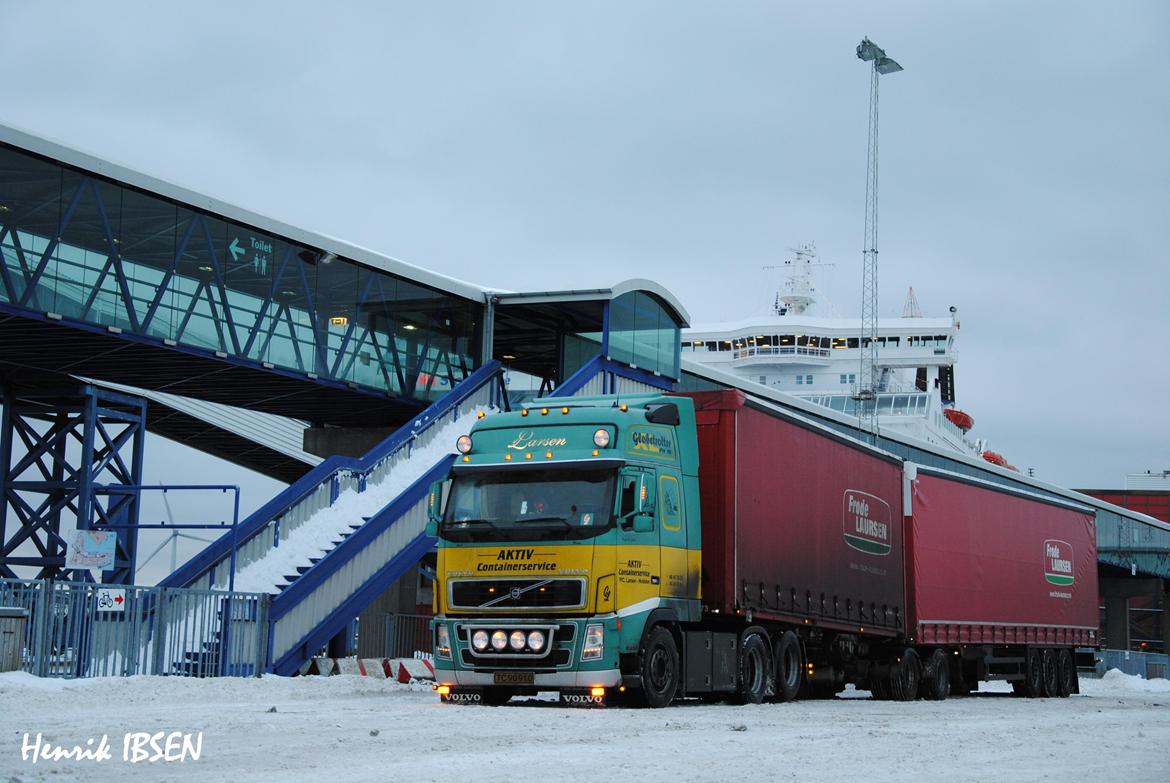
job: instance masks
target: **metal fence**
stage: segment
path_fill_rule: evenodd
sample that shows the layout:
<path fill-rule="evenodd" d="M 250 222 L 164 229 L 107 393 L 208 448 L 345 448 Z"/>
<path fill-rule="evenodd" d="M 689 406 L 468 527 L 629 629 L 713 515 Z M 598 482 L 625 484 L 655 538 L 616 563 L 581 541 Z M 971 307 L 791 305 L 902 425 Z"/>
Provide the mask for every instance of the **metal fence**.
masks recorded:
<path fill-rule="evenodd" d="M 67 678 L 148 674 L 182 676 L 259 676 L 264 670 L 267 654 L 269 596 L 264 594 L 42 580 L 0 579 L 0 605 L 23 608 L 29 612 L 22 647 L 20 668 L 35 675 Z"/>
<path fill-rule="evenodd" d="M 430 653 L 433 647 L 430 626 L 432 618 L 426 615 L 381 613 L 366 617 L 358 630 L 360 656 L 372 658 L 406 658 L 415 657 L 415 652 Z"/>
<path fill-rule="evenodd" d="M 1095 651 L 1097 677 L 1101 676 L 1110 669 L 1117 669 L 1127 674 L 1136 675 L 1147 679 L 1162 678 L 1170 678 L 1170 655 L 1165 654 L 1106 649 Z"/>

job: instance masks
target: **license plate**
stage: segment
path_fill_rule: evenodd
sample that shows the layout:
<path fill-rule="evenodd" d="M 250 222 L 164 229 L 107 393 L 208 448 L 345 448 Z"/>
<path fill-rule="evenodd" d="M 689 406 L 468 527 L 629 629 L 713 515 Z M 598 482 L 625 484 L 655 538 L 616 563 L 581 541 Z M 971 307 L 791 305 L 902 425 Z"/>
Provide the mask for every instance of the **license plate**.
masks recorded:
<path fill-rule="evenodd" d="M 493 681 L 495 685 L 534 685 L 534 672 L 529 672 L 495 671 Z"/>

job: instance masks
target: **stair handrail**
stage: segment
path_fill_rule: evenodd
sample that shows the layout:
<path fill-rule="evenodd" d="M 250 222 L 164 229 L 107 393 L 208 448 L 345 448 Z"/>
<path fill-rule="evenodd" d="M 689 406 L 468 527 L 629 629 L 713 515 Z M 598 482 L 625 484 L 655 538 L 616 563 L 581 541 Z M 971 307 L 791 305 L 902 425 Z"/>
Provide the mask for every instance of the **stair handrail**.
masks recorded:
<path fill-rule="evenodd" d="M 483 365 L 408 422 L 387 437 L 360 458 L 333 456 L 320 463 L 251 514 L 237 526 L 236 548 L 244 545 L 266 530 L 270 522 L 286 514 L 312 495 L 327 481 L 342 475 L 364 476 L 411 443 L 437 421 L 487 384 L 497 380 L 502 371 L 501 364 L 493 360 Z M 185 587 L 206 574 L 214 567 L 231 556 L 233 538 L 229 532 L 214 541 L 158 584 L 164 587 Z M 506 404 L 506 395 L 501 401 Z"/>

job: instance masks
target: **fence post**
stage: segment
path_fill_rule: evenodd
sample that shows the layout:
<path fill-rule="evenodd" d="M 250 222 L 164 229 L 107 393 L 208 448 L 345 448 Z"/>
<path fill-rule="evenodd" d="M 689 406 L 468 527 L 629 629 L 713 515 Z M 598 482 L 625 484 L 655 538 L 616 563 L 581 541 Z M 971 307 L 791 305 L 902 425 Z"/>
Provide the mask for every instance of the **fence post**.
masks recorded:
<path fill-rule="evenodd" d="M 165 636 L 166 630 L 165 616 L 167 606 L 166 587 L 158 587 L 156 597 L 155 619 L 153 632 L 154 640 L 152 651 L 152 674 L 157 676 L 164 674 L 163 666 L 165 655 L 166 640 Z"/>
<path fill-rule="evenodd" d="M 257 638 L 256 649 L 255 677 L 261 677 L 265 669 L 268 653 L 269 622 L 268 620 L 271 595 L 263 594 L 259 597 L 256 624 L 256 634 Z"/>
<path fill-rule="evenodd" d="M 34 665 L 34 674 L 39 677 L 47 677 L 50 651 L 48 642 L 49 628 L 49 609 L 51 602 L 52 580 L 38 580 L 39 589 L 37 593 L 37 607 L 35 628 Z"/>

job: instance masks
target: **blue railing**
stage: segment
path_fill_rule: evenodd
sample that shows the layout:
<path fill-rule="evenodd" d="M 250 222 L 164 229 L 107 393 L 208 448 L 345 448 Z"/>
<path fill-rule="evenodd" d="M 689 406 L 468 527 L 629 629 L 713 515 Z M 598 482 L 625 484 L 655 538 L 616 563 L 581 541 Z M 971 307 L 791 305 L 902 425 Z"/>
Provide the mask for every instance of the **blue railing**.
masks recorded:
<path fill-rule="evenodd" d="M 663 376 L 628 366 L 599 354 L 589 360 L 551 393 L 549 397 L 563 397 L 574 396 L 580 393 L 593 394 L 610 394 L 633 391 L 669 390 L 673 388 L 672 380 Z"/>
<path fill-rule="evenodd" d="M 435 545 L 435 539 L 425 534 L 425 503 L 431 484 L 447 477 L 455 455 L 447 455 L 376 514 L 352 535 L 328 553 L 274 599 L 270 611 L 270 638 L 268 646 L 272 660 L 270 671 L 289 676 L 317 650 L 347 626 L 354 617 Z M 363 567 L 354 560 L 371 546 L 386 552 L 388 558 L 383 564 Z M 322 602 L 326 608 L 319 609 L 306 600 L 319 591 L 327 593 Z M 400 533 L 394 546 L 386 546 L 394 532 Z M 330 580 L 336 579 L 339 589 L 331 589 Z M 305 617 L 292 617 L 299 609 Z"/>
<path fill-rule="evenodd" d="M 323 487 L 329 485 L 329 500 L 322 505 L 331 505 L 339 493 L 343 476 L 355 479 L 359 489 L 364 489 L 365 478 L 380 464 L 404 449 L 408 449 L 417 437 L 446 414 L 486 387 L 499 382 L 500 365 L 493 361 L 481 367 L 410 422 L 389 436 L 361 458 L 331 457 L 312 469 L 300 479 L 282 491 L 239 524 L 236 534 L 237 546 L 241 548 L 260 542 L 259 550 L 264 552 L 279 545 L 281 518 L 293 512 L 310 501 L 319 500 L 318 496 Z M 230 533 L 219 538 L 161 582 L 163 587 L 187 587 L 206 577 L 209 587 L 216 581 L 218 568 L 230 559 L 233 541 Z M 492 399 L 507 400 L 497 389 L 492 389 Z M 258 538 L 266 533 L 273 537 L 267 545 Z"/>

